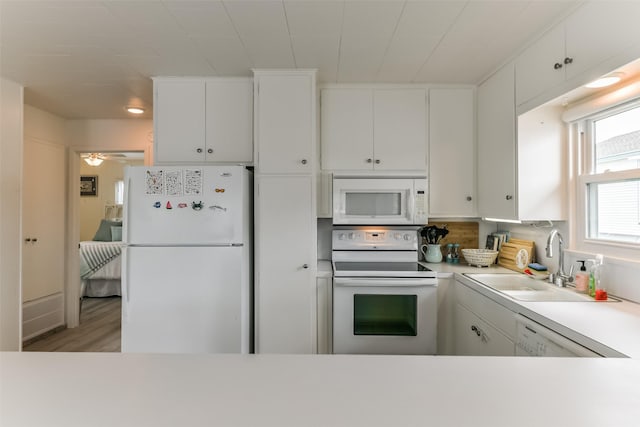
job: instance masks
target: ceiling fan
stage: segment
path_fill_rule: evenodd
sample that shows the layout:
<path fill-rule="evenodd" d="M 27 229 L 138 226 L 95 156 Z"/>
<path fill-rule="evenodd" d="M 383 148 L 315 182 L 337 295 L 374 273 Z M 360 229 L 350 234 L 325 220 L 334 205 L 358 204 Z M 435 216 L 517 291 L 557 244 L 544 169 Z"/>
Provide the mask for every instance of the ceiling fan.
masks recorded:
<path fill-rule="evenodd" d="M 85 162 L 91 166 L 98 166 L 105 160 L 121 160 L 134 159 L 138 156 L 133 155 L 139 153 L 82 153 L 80 156 Z"/>

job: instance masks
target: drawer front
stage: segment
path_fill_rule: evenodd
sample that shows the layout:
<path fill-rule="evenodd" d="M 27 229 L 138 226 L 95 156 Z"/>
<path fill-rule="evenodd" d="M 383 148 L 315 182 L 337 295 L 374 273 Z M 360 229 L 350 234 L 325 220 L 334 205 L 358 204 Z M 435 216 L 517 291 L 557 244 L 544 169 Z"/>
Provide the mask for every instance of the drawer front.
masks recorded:
<path fill-rule="evenodd" d="M 516 333 L 516 328 L 515 313 L 459 282 L 456 282 L 455 293 L 457 302 L 463 305 L 487 322 L 500 330 L 513 341 Z"/>

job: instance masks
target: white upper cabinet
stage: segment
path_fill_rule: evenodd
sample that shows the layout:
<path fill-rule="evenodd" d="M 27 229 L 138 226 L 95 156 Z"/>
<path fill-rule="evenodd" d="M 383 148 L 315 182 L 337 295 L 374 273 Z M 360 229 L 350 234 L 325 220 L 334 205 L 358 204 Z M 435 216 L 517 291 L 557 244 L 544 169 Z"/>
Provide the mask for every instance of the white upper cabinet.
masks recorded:
<path fill-rule="evenodd" d="M 514 79 L 513 64 L 508 64 L 478 87 L 478 212 L 481 217 L 527 221 L 548 220 L 567 220 L 566 205 L 568 198 L 566 191 L 566 141 L 564 127 L 557 107 L 539 107 L 516 118 L 514 100 Z"/>
<path fill-rule="evenodd" d="M 640 11 L 640 2 L 617 2 L 591 1 L 584 4 L 560 24 L 546 33 L 516 59 L 516 106 L 532 101 L 527 110 L 556 97 L 636 58 L 640 47 L 640 27 L 637 22 Z"/>
<path fill-rule="evenodd" d="M 426 90 L 421 88 L 328 88 L 321 91 L 321 136 L 322 170 L 335 171 L 426 171 L 426 147 L 427 115 Z"/>
<path fill-rule="evenodd" d="M 371 170 L 373 166 L 373 91 L 369 89 L 323 89 L 321 93 L 321 135 L 322 169 L 329 170 Z"/>
<path fill-rule="evenodd" d="M 514 90 L 514 75 L 513 64 L 508 64 L 479 86 L 477 103 L 478 115 L 478 210 L 479 216 L 506 219 L 517 219 L 516 196 L 516 148 Z"/>
<path fill-rule="evenodd" d="M 210 79 L 188 78 L 154 79 L 154 126 L 155 164 L 196 163 L 251 163 L 253 159 L 253 86 L 250 78 L 219 78 Z"/>
<path fill-rule="evenodd" d="M 204 160 L 205 152 L 205 82 L 201 80 L 154 80 L 154 152 L 156 164 L 171 162 L 195 162 Z"/>
<path fill-rule="evenodd" d="M 476 188 L 475 125 L 474 90 L 472 88 L 439 88 L 429 90 L 429 217 L 476 217 Z"/>
<path fill-rule="evenodd" d="M 256 171 L 261 174 L 270 173 L 313 173 L 315 126 L 315 74 L 309 71 L 273 72 L 256 70 L 254 82 L 256 95 L 255 108 Z"/>
<path fill-rule="evenodd" d="M 253 159 L 253 84 L 252 79 L 223 80 L 212 80 L 206 82 L 206 145 L 205 162 L 226 162 L 251 163 Z"/>

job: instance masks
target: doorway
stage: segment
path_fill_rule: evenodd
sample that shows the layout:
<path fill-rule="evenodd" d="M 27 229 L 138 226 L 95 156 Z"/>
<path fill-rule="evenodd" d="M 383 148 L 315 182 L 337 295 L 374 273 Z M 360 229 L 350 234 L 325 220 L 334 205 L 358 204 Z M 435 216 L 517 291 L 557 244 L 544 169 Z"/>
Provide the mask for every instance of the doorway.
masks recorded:
<path fill-rule="evenodd" d="M 124 170 L 126 166 L 144 165 L 148 153 L 141 151 L 128 151 L 97 153 L 74 151 L 69 153 L 69 172 L 67 230 L 67 276 L 65 294 L 67 328 L 45 334 L 36 341 L 25 344 L 23 351 L 120 351 L 120 322 L 121 312 L 120 289 L 120 256 L 115 257 L 95 271 L 83 271 L 89 275 L 82 280 L 77 271 L 83 272 L 79 248 L 84 244 L 118 245 L 121 239 L 116 230 L 111 235 L 111 227 L 108 228 L 109 236 L 99 233 L 105 230 L 104 221 L 115 226 L 122 225 Z M 86 160 L 92 153 L 99 156 L 99 164 L 91 165 Z"/>

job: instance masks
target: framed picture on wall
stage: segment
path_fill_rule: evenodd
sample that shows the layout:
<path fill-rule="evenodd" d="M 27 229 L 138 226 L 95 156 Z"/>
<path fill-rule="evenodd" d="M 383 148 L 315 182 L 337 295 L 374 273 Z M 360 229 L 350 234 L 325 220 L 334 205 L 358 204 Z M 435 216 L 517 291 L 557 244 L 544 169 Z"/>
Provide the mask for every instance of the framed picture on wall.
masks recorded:
<path fill-rule="evenodd" d="M 80 196 L 97 196 L 97 182 L 98 176 L 92 175 L 80 175 Z"/>

